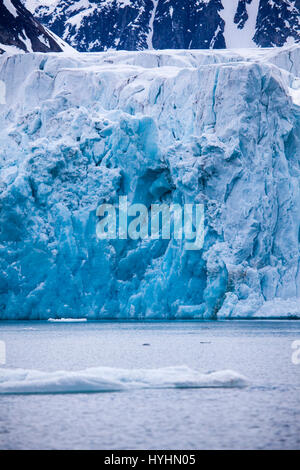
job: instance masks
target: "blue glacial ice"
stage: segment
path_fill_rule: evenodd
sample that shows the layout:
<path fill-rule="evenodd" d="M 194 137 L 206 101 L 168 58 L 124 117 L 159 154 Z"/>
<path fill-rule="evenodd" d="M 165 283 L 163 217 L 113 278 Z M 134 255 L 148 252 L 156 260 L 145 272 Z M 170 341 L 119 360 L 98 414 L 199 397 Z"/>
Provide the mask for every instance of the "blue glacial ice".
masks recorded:
<path fill-rule="evenodd" d="M 299 257 L 300 217 L 300 47 L 258 50 L 111 52 L 87 54 L 26 54 L 0 57 L 0 319 L 89 318 L 160 319 L 278 317 L 300 317 L 300 280 Z M 202 203 L 205 208 L 205 242 L 202 251 L 187 251 L 179 240 L 96 240 L 96 210 L 100 203 L 116 203 L 120 195 L 128 195 L 129 201 L 143 203 Z"/>

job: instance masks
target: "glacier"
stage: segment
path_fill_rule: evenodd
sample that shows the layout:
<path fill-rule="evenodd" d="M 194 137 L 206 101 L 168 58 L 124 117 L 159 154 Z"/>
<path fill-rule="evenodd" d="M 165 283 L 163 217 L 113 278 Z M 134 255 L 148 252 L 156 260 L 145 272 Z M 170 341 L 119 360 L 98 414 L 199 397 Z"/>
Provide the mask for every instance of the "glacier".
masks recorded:
<path fill-rule="evenodd" d="M 299 260 L 300 218 L 300 46 L 293 45 L 285 48 L 218 50 L 110 51 L 99 53 L 34 53 L 0 57 L 0 314 L 2 320 L 63 318 L 112 319 L 137 319 L 300 318 L 300 279 Z M 96 240 L 96 210 L 100 203 L 116 203 L 120 195 L 127 195 L 129 201 L 142 203 L 149 207 L 153 203 L 197 203 L 205 205 L 205 241 L 202 251 L 186 251 L 181 240 Z"/>

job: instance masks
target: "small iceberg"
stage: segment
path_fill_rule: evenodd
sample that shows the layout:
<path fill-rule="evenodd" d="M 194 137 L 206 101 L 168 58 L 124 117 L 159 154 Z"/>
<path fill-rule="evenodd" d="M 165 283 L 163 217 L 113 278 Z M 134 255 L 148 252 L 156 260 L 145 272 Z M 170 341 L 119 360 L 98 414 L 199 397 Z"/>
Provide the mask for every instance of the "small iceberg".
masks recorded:
<path fill-rule="evenodd" d="M 247 378 L 236 372 L 230 370 L 202 373 L 185 366 L 172 367 L 156 369 L 121 369 L 106 367 L 91 368 L 79 371 L 65 371 L 45 372 L 34 370 L 0 368 L 0 394 L 17 394 L 72 393 L 112 392 L 136 389 L 203 388 L 240 388 L 249 385 Z"/>
<path fill-rule="evenodd" d="M 60 318 L 58 319 L 54 318 L 50 318 L 49 317 L 48 322 L 85 322 L 88 320 L 85 318 Z"/>

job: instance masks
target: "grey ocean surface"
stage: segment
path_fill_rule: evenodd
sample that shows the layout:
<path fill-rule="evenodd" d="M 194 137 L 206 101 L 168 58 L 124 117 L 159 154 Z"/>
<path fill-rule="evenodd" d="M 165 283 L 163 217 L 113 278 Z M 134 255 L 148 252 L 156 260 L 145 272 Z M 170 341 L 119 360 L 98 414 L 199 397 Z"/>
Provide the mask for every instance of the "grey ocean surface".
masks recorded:
<path fill-rule="evenodd" d="M 47 371 L 84 369 L 89 367 L 104 366 L 119 368 L 160 368 L 170 366 L 184 365 L 204 371 L 232 369 L 248 377 L 251 381 L 249 387 L 242 389 L 153 389 L 106 393 L 46 395 L 16 395 L 0 396 L 0 449 L 300 449 L 300 366 L 292 363 L 292 342 L 300 338 L 300 321 L 243 321 L 206 322 L 92 323 L 0 322 L 0 340 L 6 341 L 7 368 L 37 369 Z"/>

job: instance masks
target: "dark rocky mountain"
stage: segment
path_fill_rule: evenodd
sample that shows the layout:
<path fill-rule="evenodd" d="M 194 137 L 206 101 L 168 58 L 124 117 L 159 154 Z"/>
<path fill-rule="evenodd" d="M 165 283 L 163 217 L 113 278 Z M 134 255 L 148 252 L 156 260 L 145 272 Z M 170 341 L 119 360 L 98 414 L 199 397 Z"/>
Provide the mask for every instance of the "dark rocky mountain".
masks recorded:
<path fill-rule="evenodd" d="M 38 22 L 19 0 L 0 0 L 0 54 L 4 52 L 41 52 L 59 52 L 63 50 L 63 43 L 58 37 L 57 39 Z"/>
<path fill-rule="evenodd" d="M 300 41 L 300 0 L 104 0 L 22 0 L 39 21 L 80 51 L 101 51 L 109 49 L 141 50 L 150 48 L 159 49 L 175 48 L 196 49 L 203 48 L 262 47 L 281 46 L 288 42 Z"/>
<path fill-rule="evenodd" d="M 256 32 L 253 40 L 262 47 L 279 46 L 283 46 L 287 40 L 294 40 L 299 43 L 300 39 L 300 0 L 291 1 L 287 0 L 260 0 L 259 11 L 258 11 Z"/>

